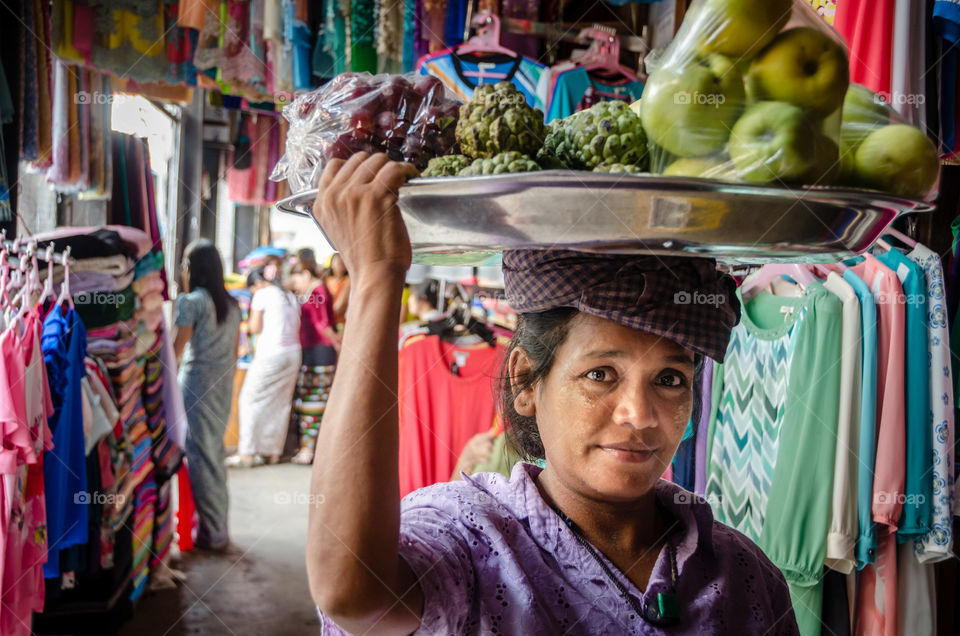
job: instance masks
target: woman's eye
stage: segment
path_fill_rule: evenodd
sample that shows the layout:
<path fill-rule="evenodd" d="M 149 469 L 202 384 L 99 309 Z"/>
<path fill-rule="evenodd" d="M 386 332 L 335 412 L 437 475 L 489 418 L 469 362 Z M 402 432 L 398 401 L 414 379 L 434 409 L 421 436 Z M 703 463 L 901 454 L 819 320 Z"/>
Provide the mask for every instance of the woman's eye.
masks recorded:
<path fill-rule="evenodd" d="M 598 382 L 605 382 L 609 380 L 609 375 L 607 371 L 603 369 L 593 369 L 586 374 L 586 377 L 591 380 Z"/>
<path fill-rule="evenodd" d="M 683 387 L 686 383 L 686 379 L 681 373 L 663 373 L 659 378 L 660 385 L 668 387 Z"/>

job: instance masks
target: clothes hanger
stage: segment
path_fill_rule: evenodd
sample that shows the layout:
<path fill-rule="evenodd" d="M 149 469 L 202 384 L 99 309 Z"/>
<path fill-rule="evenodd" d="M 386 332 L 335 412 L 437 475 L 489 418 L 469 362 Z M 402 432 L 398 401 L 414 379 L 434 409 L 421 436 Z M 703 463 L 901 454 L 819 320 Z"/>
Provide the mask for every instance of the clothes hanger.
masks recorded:
<path fill-rule="evenodd" d="M 620 42 L 615 29 L 597 24 L 590 28 L 583 29 L 579 35 L 580 39 L 593 39 L 590 47 L 577 61 L 588 72 L 597 70 L 608 71 L 622 75 L 632 81 L 637 81 L 637 75 L 632 69 L 620 64 Z"/>
<path fill-rule="evenodd" d="M 477 29 L 477 33 L 466 42 L 455 48 L 454 52 L 459 56 L 470 54 L 482 56 L 500 54 L 508 55 L 514 58 L 520 57 L 516 52 L 500 45 L 500 21 L 498 17 L 489 13 L 476 14 L 470 24 Z M 463 70 L 462 74 L 467 77 L 495 79 L 505 79 L 508 75 L 495 71 L 481 69 L 476 71 Z"/>
<path fill-rule="evenodd" d="M 897 240 L 911 248 L 915 248 L 918 244 L 918 241 L 895 229 L 891 227 L 886 230 L 885 234 L 889 235 L 897 239 Z"/>
<path fill-rule="evenodd" d="M 38 303 L 42 303 L 48 298 L 53 298 L 53 275 L 54 253 L 54 245 L 52 242 L 46 247 L 45 259 L 47 263 L 47 270 L 46 279 L 44 280 L 43 287 Z"/>
<path fill-rule="evenodd" d="M 68 244 L 63 253 L 64 276 L 64 280 L 61 286 L 61 292 L 55 304 L 62 307 L 65 301 L 71 310 L 75 309 L 70 290 L 70 253 L 71 249 Z"/>
<path fill-rule="evenodd" d="M 745 296 L 751 293 L 765 288 L 778 277 L 787 275 L 803 288 L 808 284 L 816 280 L 812 273 L 805 267 L 799 264 L 767 264 L 755 273 L 750 275 L 741 285 L 741 295 Z"/>

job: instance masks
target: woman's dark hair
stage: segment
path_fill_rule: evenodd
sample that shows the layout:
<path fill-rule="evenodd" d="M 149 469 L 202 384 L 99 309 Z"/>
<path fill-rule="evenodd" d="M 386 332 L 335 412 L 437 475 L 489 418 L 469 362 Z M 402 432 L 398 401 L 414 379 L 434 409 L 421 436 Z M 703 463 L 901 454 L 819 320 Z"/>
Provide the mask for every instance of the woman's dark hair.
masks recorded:
<path fill-rule="evenodd" d="M 310 273 L 313 278 L 322 278 L 323 272 L 316 260 L 315 252 L 310 248 L 301 248 L 296 255 L 296 263 L 292 268 L 291 273 L 297 273 L 301 271 L 306 271 Z"/>
<path fill-rule="evenodd" d="M 535 416 L 521 416 L 514 407 L 515 396 L 527 389 L 534 387 L 547 377 L 553 365 L 556 351 L 566 339 L 571 321 L 580 312 L 573 308 L 556 308 L 544 312 L 523 314 L 519 316 L 517 329 L 504 356 L 499 381 L 499 408 L 504 422 L 507 441 L 520 456 L 528 460 L 546 459 Z M 705 357 L 699 353 L 694 355 L 695 369 L 693 387 L 693 406 L 692 417 L 694 422 L 699 420 L 701 408 L 701 379 Z M 525 351 L 533 366 L 530 372 L 521 376 L 509 377 L 509 360 L 512 353 L 519 348 Z"/>
<path fill-rule="evenodd" d="M 276 281 L 266 278 L 265 273 L 265 267 L 258 267 L 249 273 L 246 280 L 246 287 L 248 288 L 253 286 L 258 282 L 263 282 L 271 285 L 280 286 Z"/>
<path fill-rule="evenodd" d="M 437 281 L 432 279 L 427 279 L 418 284 L 411 285 L 410 290 L 412 296 L 425 302 L 435 309 L 439 307 L 438 301 L 439 297 L 439 285 Z"/>
<path fill-rule="evenodd" d="M 232 307 L 238 307 L 237 302 L 227 291 L 224 284 L 224 278 L 223 267 L 220 254 L 216 247 L 209 241 L 204 239 L 200 239 L 193 242 L 186 247 L 183 258 L 189 269 L 189 292 L 203 287 L 210 295 L 214 304 L 218 324 L 222 324 L 226 319 Z"/>

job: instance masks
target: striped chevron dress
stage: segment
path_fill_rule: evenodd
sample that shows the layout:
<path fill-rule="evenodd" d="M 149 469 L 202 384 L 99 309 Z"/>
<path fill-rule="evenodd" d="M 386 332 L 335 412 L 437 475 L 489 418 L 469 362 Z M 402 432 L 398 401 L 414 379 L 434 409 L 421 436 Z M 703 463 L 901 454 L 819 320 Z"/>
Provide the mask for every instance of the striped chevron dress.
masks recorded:
<path fill-rule="evenodd" d="M 820 614 L 822 603 L 822 574 L 825 562 L 840 406 L 840 357 L 842 349 L 842 302 L 817 281 L 809 283 L 800 298 L 782 297 L 763 292 L 744 305 L 741 322 L 733 331 L 724 364 L 716 366 L 713 389 L 721 395 L 712 422 L 708 453 L 706 497 L 718 520 L 733 526 L 757 542 L 774 564 L 782 570 L 789 585 L 799 628 L 804 636 L 820 633 Z"/>

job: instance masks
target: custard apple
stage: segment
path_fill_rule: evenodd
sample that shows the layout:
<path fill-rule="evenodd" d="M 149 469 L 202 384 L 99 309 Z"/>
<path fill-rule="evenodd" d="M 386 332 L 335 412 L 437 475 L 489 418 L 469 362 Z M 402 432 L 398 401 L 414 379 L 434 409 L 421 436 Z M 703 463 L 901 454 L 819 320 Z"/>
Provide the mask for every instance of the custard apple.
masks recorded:
<path fill-rule="evenodd" d="M 510 82 L 503 81 L 492 85 L 488 84 L 477 87 L 471 101 L 461 107 L 460 116 L 456 128 L 456 137 L 464 154 L 473 158 L 489 158 L 501 153 L 514 151 L 534 157 L 542 145 L 545 132 L 543 113 L 527 104 L 524 95 Z"/>
<path fill-rule="evenodd" d="M 459 172 L 470 165 L 473 160 L 465 155 L 456 154 L 437 157 L 430 159 L 429 163 L 421 174 L 422 177 L 431 177 L 454 176 Z"/>
<path fill-rule="evenodd" d="M 550 123 L 542 152 L 556 157 L 568 167 L 575 169 L 592 169 L 603 163 L 627 164 L 646 169 L 648 163 L 646 135 L 640 118 L 623 101 L 609 101 L 596 104 L 587 110 L 576 113 L 564 119 Z"/>
<path fill-rule="evenodd" d="M 541 168 L 535 161 L 528 156 L 515 151 L 509 151 L 490 158 L 482 158 L 474 160 L 470 165 L 459 172 L 458 176 L 469 176 L 524 172 L 537 171 Z"/>
<path fill-rule="evenodd" d="M 593 168 L 593 172 L 612 173 L 635 174 L 640 174 L 646 171 L 640 166 L 631 164 L 615 163 L 604 163 Z"/>

